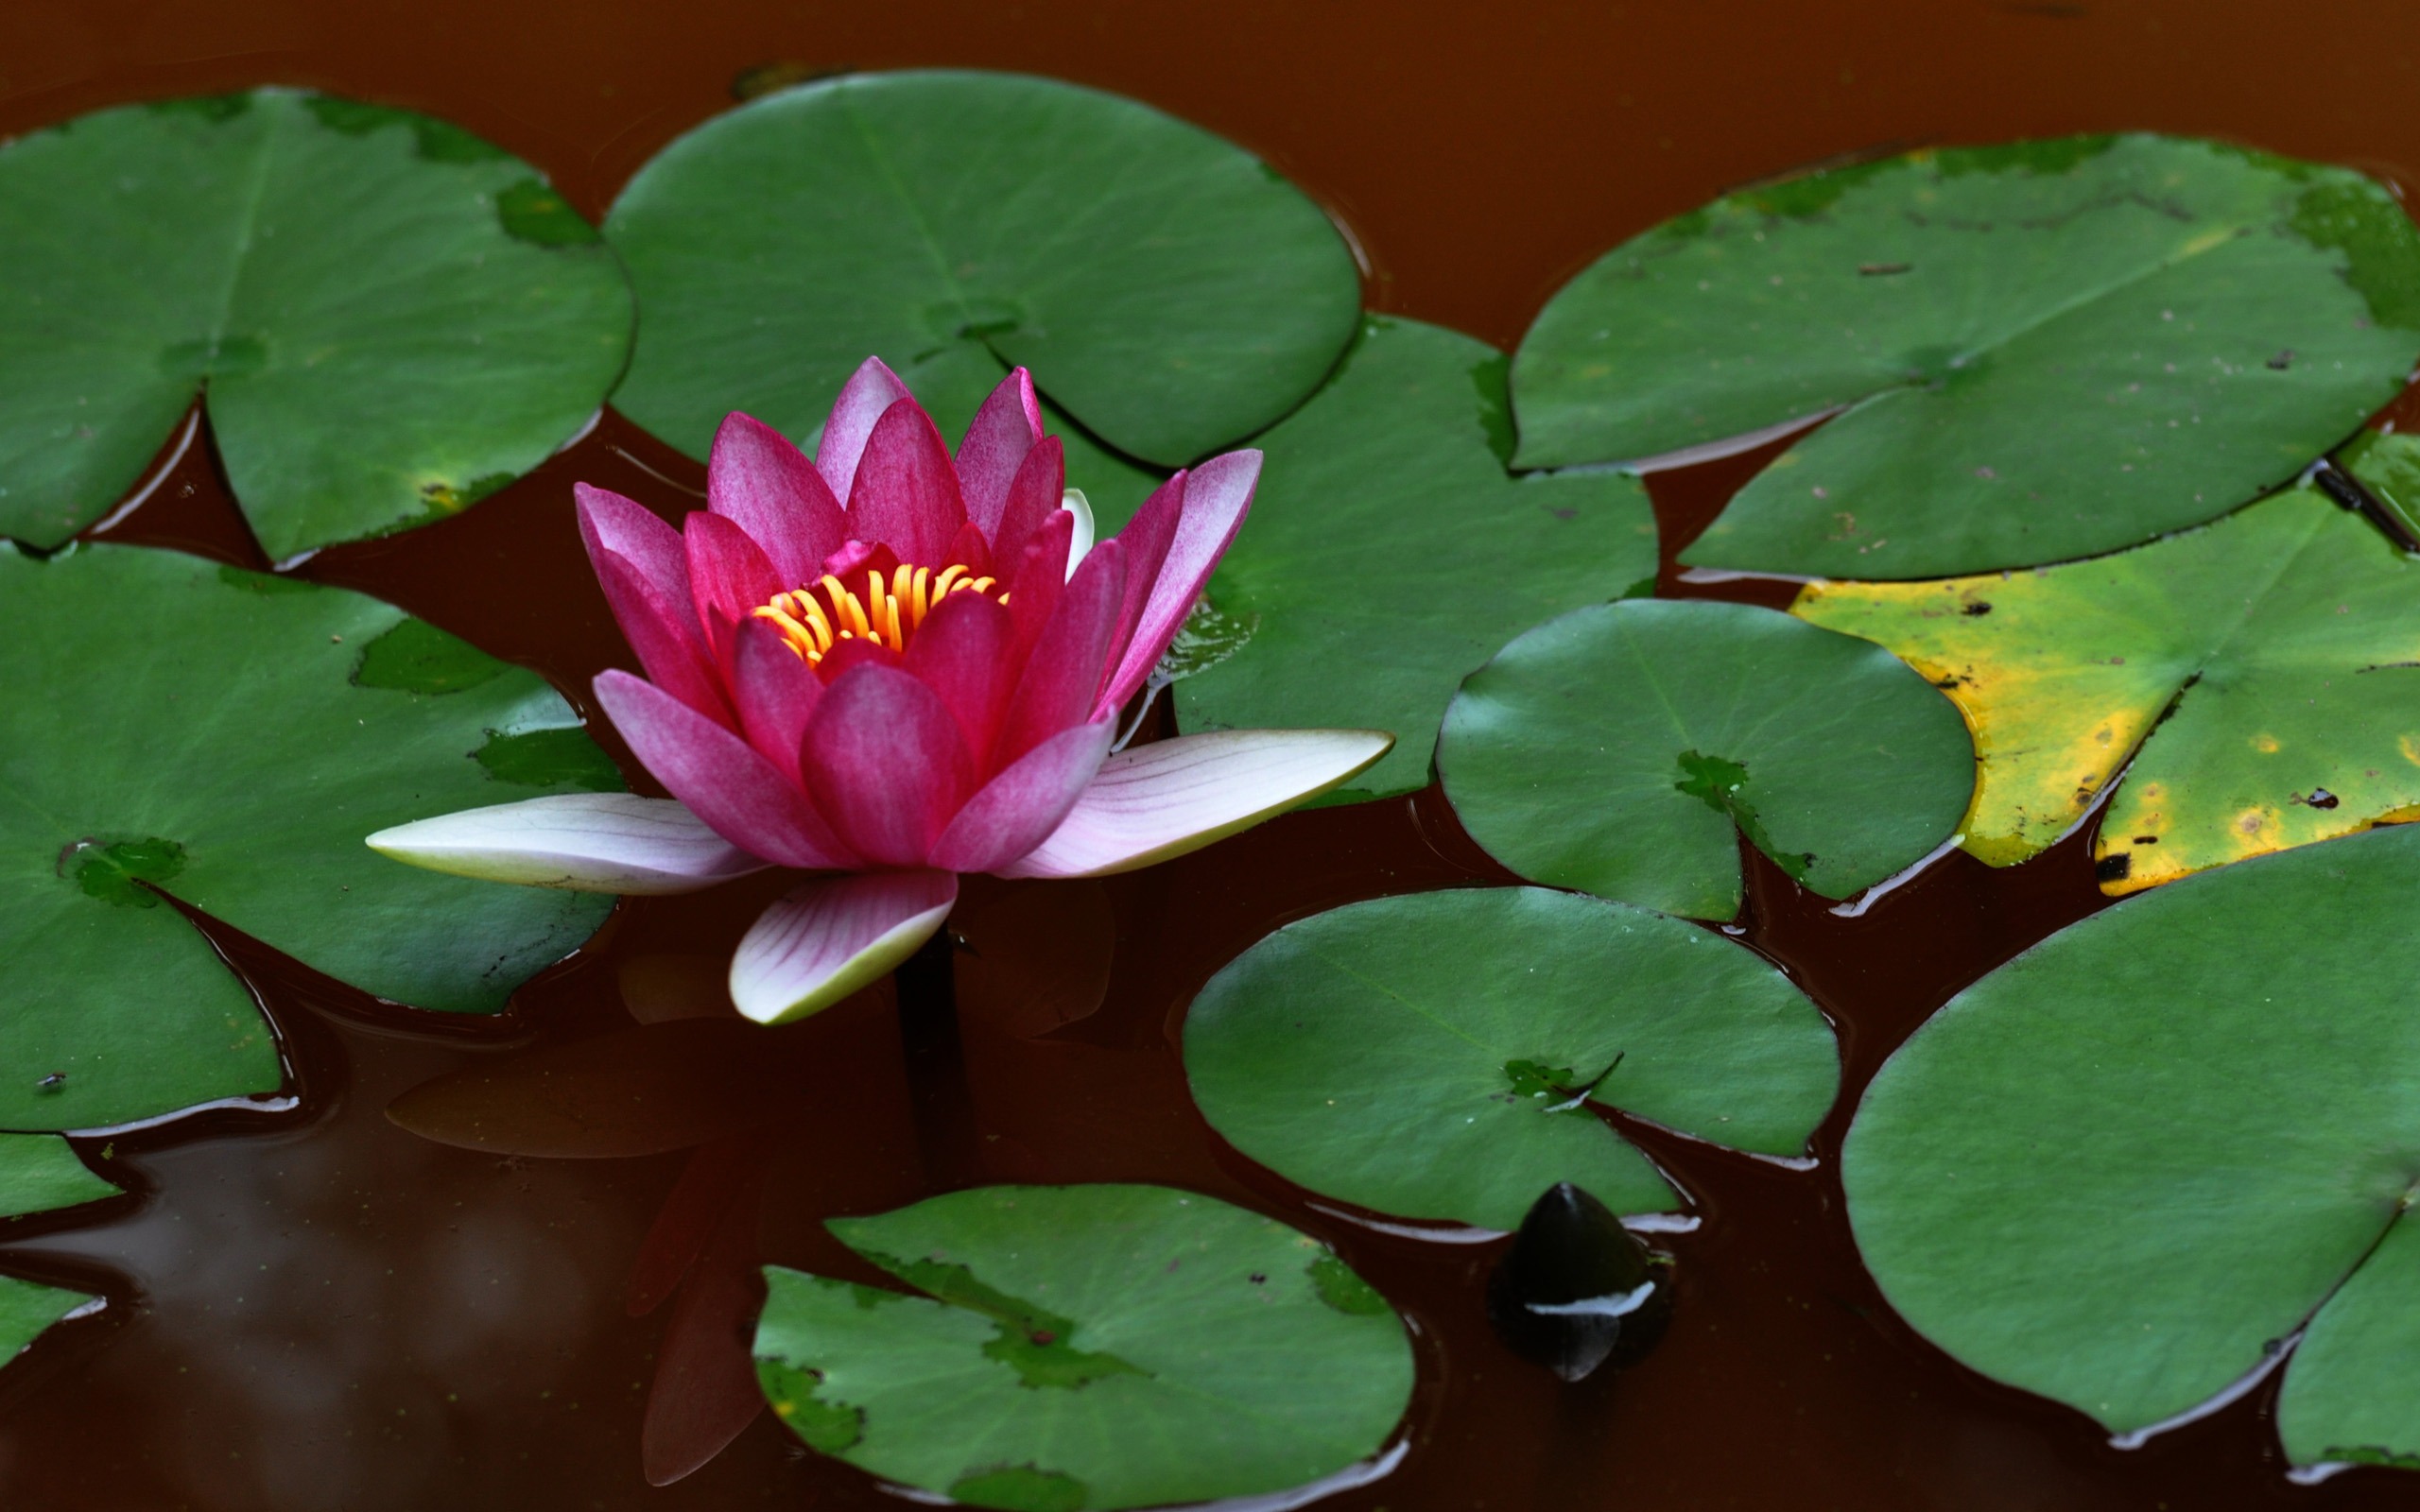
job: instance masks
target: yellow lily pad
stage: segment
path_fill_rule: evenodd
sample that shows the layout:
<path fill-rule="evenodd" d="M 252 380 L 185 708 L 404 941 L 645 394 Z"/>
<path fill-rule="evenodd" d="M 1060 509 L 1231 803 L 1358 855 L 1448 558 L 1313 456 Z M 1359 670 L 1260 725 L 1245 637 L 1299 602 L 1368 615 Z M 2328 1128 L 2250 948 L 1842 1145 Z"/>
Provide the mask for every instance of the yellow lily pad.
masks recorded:
<path fill-rule="evenodd" d="M 1808 622 L 1880 643 L 1922 672 L 1959 704 L 1974 733 L 1981 768 L 1962 847 L 1992 866 L 2014 865 L 2049 847 L 2084 819 L 2113 782 L 2095 851 L 2103 892 L 2127 894 L 2206 868 L 2420 816 L 2420 566 L 2368 523 L 2305 483 L 2208 526 L 2110 556 L 2051 567 L 1910 583 L 1815 582 L 1803 591 L 1792 611 Z M 2353 461 L 2356 474 L 2371 479 L 2420 458 L 2420 440 L 2375 438 Z"/>

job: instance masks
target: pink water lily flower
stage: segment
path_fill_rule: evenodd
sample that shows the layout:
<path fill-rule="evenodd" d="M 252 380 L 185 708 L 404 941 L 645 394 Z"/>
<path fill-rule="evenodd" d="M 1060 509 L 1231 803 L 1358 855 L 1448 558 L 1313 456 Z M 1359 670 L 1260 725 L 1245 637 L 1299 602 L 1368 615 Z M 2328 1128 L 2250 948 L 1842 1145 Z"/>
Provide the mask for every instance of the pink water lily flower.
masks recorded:
<path fill-rule="evenodd" d="M 1083 496 L 1064 488 L 1062 442 L 1046 434 L 1030 376 L 1018 369 L 986 400 L 953 459 L 930 418 L 886 366 L 871 358 L 840 391 L 812 461 L 771 428 L 740 413 L 726 418 L 710 453 L 707 507 L 675 529 L 631 499 L 580 485 L 579 524 L 601 586 L 648 678 L 609 669 L 594 682 L 601 708 L 671 799 L 612 794 L 548 797 L 413 822 L 368 837 L 379 851 L 433 869 L 513 883 L 619 893 L 686 892 L 772 865 L 819 873 L 769 908 L 742 939 L 731 969 L 731 994 L 749 1018 L 776 1022 L 825 1007 L 898 965 L 942 924 L 964 871 L 1045 879 L 1130 870 L 1209 844 L 1334 786 L 1383 756 L 1392 737 L 1362 730 L 1221 731 L 1176 737 L 1112 754 L 1119 712 L 1145 684 L 1247 514 L 1260 454 L 1232 452 L 1171 477 L 1116 537 L 1095 545 Z"/>

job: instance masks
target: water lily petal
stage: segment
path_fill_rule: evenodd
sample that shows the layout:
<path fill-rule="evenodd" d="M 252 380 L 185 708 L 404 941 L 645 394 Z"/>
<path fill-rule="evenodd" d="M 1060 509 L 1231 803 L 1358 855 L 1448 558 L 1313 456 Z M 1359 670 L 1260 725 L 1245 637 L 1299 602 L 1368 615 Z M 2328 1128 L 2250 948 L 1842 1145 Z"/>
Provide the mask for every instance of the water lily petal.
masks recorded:
<path fill-rule="evenodd" d="M 1043 420 L 1029 372 L 1019 366 L 999 384 L 976 414 L 957 453 L 956 462 L 968 519 L 981 529 L 987 540 L 995 537 L 1010 497 L 1011 486 L 1028 453 L 1044 438 Z"/>
<path fill-rule="evenodd" d="M 1122 548 L 1114 540 L 1098 546 L 1066 583 L 1025 665 L 991 760 L 994 769 L 1013 761 L 1052 734 L 1093 719 L 1096 694 L 1111 650 L 1110 637 L 1124 595 L 1125 559 Z"/>
<path fill-rule="evenodd" d="M 987 782 L 957 814 L 931 850 L 932 864 L 958 871 L 986 871 L 1028 853 L 1058 829 L 1098 771 L 1115 735 L 1115 720 L 1103 720 L 1065 730 L 1039 744 Z"/>
<path fill-rule="evenodd" d="M 1158 863 L 1236 833 L 1337 785 L 1379 760 L 1394 743 L 1392 735 L 1366 730 L 1217 731 L 1165 740 L 1111 755 L 1058 830 L 1028 855 L 993 870 L 1006 877 L 1067 877 L 1106 875 Z"/>
<path fill-rule="evenodd" d="M 956 720 L 970 754 L 990 751 L 1014 685 L 1007 657 L 1014 634 L 1011 610 L 983 594 L 963 592 L 949 596 L 932 610 L 909 644 L 901 666 L 938 694 Z"/>
<path fill-rule="evenodd" d="M 1068 576 L 1066 561 L 1072 537 L 1073 519 L 1063 511 L 1053 510 L 1051 520 L 1031 535 L 1015 558 L 1009 559 L 1008 599 L 1015 633 L 1009 664 L 1021 669 L 1054 610 Z"/>
<path fill-rule="evenodd" d="M 1111 681 L 1122 666 L 1124 652 L 1132 640 L 1166 561 L 1183 514 L 1188 474 L 1182 470 L 1153 492 L 1115 538 L 1127 555 L 1126 587 L 1119 615 L 1112 636 L 1112 654 L 1098 693 L 1106 696 Z"/>
<path fill-rule="evenodd" d="M 1186 480 L 1184 507 L 1169 551 L 1117 670 L 1103 691 L 1102 707 L 1118 708 L 1146 680 L 1184 620 L 1247 515 L 1263 457 L 1257 450 L 1242 450 L 1215 457 L 1193 470 Z"/>
<path fill-rule="evenodd" d="M 752 745 L 786 777 L 797 781 L 804 731 L 824 686 L 817 674 L 769 622 L 752 617 L 739 626 L 734 659 L 733 689 L 744 733 Z"/>
<path fill-rule="evenodd" d="M 1097 538 L 1096 521 L 1082 490 L 1070 488 L 1062 490 L 1061 508 L 1072 522 L 1071 542 L 1067 569 L 1070 576 L 1092 551 Z"/>
<path fill-rule="evenodd" d="M 848 529 L 856 539 L 888 544 L 907 562 L 939 563 L 966 517 L 956 472 L 940 433 L 923 408 L 911 399 L 903 399 L 885 411 L 867 438 L 848 500 Z"/>
<path fill-rule="evenodd" d="M 969 520 L 959 527 L 941 560 L 944 565 L 953 563 L 964 565 L 970 576 L 993 576 L 992 554 L 989 541 L 973 521 Z"/>
<path fill-rule="evenodd" d="M 681 609 L 684 621 L 689 617 L 687 558 L 681 532 L 642 505 L 623 495 L 580 482 L 574 485 L 577 517 L 582 539 L 593 563 L 599 563 L 607 552 L 621 557 L 641 579 Z"/>
<path fill-rule="evenodd" d="M 366 837 L 370 848 L 407 864 L 455 875 L 580 891 L 641 895 L 683 893 L 763 868 L 767 863 L 729 843 L 677 801 L 618 792 L 550 796 L 436 816 L 383 830 Z"/>
<path fill-rule="evenodd" d="M 666 593 L 628 558 L 610 549 L 596 548 L 593 566 L 617 624 L 650 680 L 685 705 L 717 723 L 730 724 L 734 718 L 719 682 L 712 671 L 712 654 L 703 637 L 684 581 L 676 596 Z"/>
<path fill-rule="evenodd" d="M 990 527 L 994 561 L 1013 565 L 1026 545 L 1034 539 L 1034 533 L 1061 510 L 1064 490 L 1064 445 L 1058 437 L 1046 437 L 1024 455 L 1008 491 L 999 519 Z"/>
<path fill-rule="evenodd" d="M 870 664 L 854 666 L 827 684 L 804 734 L 802 765 L 819 808 L 831 817 L 840 836 L 874 866 L 922 866 L 932 844 L 975 785 L 975 766 L 949 710 L 932 689 L 899 668 Z"/>
<path fill-rule="evenodd" d="M 945 919 L 958 893 L 957 875 L 948 871 L 919 869 L 868 872 L 807 882 L 769 907 L 742 937 L 730 968 L 730 991 L 742 1015 L 762 1023 L 797 1020 L 835 1004 L 889 972 L 914 953 Z"/>
<path fill-rule="evenodd" d="M 686 519 L 683 531 L 693 603 L 698 607 L 700 624 L 717 665 L 729 667 L 736 627 L 788 585 L 781 578 L 769 556 L 740 525 L 726 517 L 704 511 L 693 511 Z"/>
<path fill-rule="evenodd" d="M 854 373 L 836 399 L 819 442 L 815 463 L 837 500 L 848 500 L 863 450 L 880 416 L 910 391 L 879 358 L 870 356 Z"/>
<path fill-rule="evenodd" d="M 743 739 L 654 686 L 619 670 L 608 670 L 595 680 L 596 696 L 641 763 L 699 817 L 732 843 L 775 863 L 808 869 L 830 869 L 856 865 L 857 857 L 837 839 L 802 790 Z"/>
<path fill-rule="evenodd" d="M 736 411 L 724 418 L 713 443 L 708 469 L 709 509 L 742 528 L 769 557 L 786 589 L 812 582 L 821 560 L 840 545 L 846 535 L 840 502 L 817 467 L 773 427 Z"/>

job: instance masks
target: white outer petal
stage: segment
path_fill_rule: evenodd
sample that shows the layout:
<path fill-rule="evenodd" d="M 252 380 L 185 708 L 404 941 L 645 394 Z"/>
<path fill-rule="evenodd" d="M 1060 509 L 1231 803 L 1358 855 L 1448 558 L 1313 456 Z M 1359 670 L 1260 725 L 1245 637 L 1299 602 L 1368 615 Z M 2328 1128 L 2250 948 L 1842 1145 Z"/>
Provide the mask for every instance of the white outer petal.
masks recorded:
<path fill-rule="evenodd" d="M 1074 524 L 1066 568 L 1067 578 L 1072 579 L 1076 570 L 1095 544 L 1096 535 L 1095 520 L 1084 493 L 1080 490 L 1070 488 L 1063 491 L 1062 508 L 1073 516 Z"/>
<path fill-rule="evenodd" d="M 809 881 L 769 907 L 741 939 L 728 974 L 731 996 L 743 1015 L 763 1024 L 787 1022 L 820 1011 L 873 982 L 906 960 L 942 925 L 957 898 L 956 873 L 925 869 L 842 874 Z"/>
<path fill-rule="evenodd" d="M 376 832 L 365 843 L 385 855 L 424 868 L 477 879 L 584 891 L 639 895 L 690 892 L 762 868 L 768 863 L 727 842 L 676 800 L 616 793 L 551 796 L 436 816 Z"/>
<path fill-rule="evenodd" d="M 1105 875 L 1149 866 L 1211 844 L 1336 786 L 1378 761 L 1393 745 L 1392 735 L 1380 731 L 1341 730 L 1222 730 L 1177 737 L 1111 755 L 1058 830 L 1032 851 L 994 871 L 1004 877 L 1074 877 Z"/>

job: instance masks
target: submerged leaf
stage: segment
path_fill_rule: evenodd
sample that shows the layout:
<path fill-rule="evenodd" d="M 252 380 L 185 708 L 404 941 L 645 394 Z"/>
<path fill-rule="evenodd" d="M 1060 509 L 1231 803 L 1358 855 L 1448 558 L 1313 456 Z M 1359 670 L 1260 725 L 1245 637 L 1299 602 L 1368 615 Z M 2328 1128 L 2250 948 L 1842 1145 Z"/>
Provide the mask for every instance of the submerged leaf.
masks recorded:
<path fill-rule="evenodd" d="M 1587 1106 L 1612 1107 L 1724 1146 L 1795 1157 L 1837 1091 L 1838 1052 L 1824 1015 L 1779 971 L 1720 935 L 1645 910 L 1536 887 L 1419 893 L 1353 904 L 1292 923 L 1263 939 L 1215 976 L 1191 1005 L 1183 1035 L 1193 1096 L 1215 1129 L 1245 1154 L 1300 1185 L 1379 1211 L 1510 1230 L 1544 1189 L 1569 1180 L 1628 1213 L 1670 1208 L 1677 1199 L 1662 1175 Z"/>
<path fill-rule="evenodd" d="M 1681 559 L 1693 565 L 1874 578 L 1933 576 L 2080 558 L 2211 519 L 2289 479 L 2396 393 L 2420 349 L 2420 235 L 2388 189 L 2359 174 L 2205 142 L 2135 134 L 1919 152 L 1743 190 L 1652 230 L 1608 253 L 1554 297 L 1522 342 L 1512 374 L 1524 467 L 1643 458 L 1838 412 L 1750 482 Z"/>
<path fill-rule="evenodd" d="M 2420 567 L 2366 522 L 2305 484 L 2205 528 L 2109 557 L 2043 569 L 1917 584 L 1814 583 L 1792 610 L 1805 620 L 1884 644 L 1945 691 L 1972 723 L 1982 765 L 1963 847 L 1991 865 L 2013 865 L 2047 849 L 2081 820 L 2114 781 L 2095 848 L 2104 892 L 2131 893 L 2198 870 L 2357 831 L 2420 804 Z M 2420 442 L 2386 436 L 2359 465 L 2364 472 L 2412 457 Z"/>
<path fill-rule="evenodd" d="M 1113 1509 L 1265 1494 L 1311 1482 L 1377 1452 L 1409 1402 L 1413 1365 L 1402 1322 L 1318 1242 L 1283 1225 L 1207 1197 L 1158 1186 L 994 1187 L 952 1194 L 878 1217 L 832 1221 L 842 1243 L 937 1300 L 774 1268 L 755 1346 L 764 1387 L 777 1413 L 808 1445 L 903 1485 L 982 1507 Z"/>
<path fill-rule="evenodd" d="M 1504 357 L 1484 344 L 1434 325 L 1373 317 L 1342 367 L 1303 408 L 1258 439 L 1266 462 L 1251 517 L 1219 567 L 1205 600 L 1216 618 L 1202 631 L 1226 643 L 1175 686 L 1184 729 L 1340 728 L 1387 730 L 1398 736 L 1393 751 L 1328 801 L 1411 793 L 1428 784 L 1436 730 L 1457 684 L 1513 634 L 1558 612 L 1651 588 L 1656 570 L 1656 526 L 1643 487 L 1622 474 L 1519 479 L 1507 474 L 1494 442 L 1504 417 Z"/>
<path fill-rule="evenodd" d="M 1471 836 L 1505 866 L 1530 879 L 1693 917 L 1728 919 L 1738 912 L 1742 883 L 1735 828 L 1801 885 L 1841 899 L 1914 865 L 1948 840 L 1975 785 L 1972 746 L 1956 709 L 1899 662 L 1848 636 L 1817 632 L 1766 609 L 1701 601 L 1633 601 L 1577 610 L 1520 636 L 1466 681 L 1447 713 L 1438 759 L 1447 796 Z"/>
<path fill-rule="evenodd" d="M 631 297 L 614 259 L 528 166 L 464 131 L 423 115 L 290 90 L 266 89 L 199 102 L 127 106 L 84 116 L 0 146 L 0 533 L 51 548 L 102 514 L 138 479 L 175 423 L 202 394 L 230 484 L 271 559 L 450 515 L 537 464 L 594 414 L 628 353 Z"/>
<path fill-rule="evenodd" d="M 726 409 L 743 408 L 795 438 L 819 422 L 843 382 L 869 352 L 889 361 L 954 436 L 1009 363 L 1030 367 L 1042 390 L 1108 446 L 1166 466 L 1183 465 L 1278 418 L 1317 385 L 1351 335 L 1358 310 L 1358 273 L 1344 242 L 1318 207 L 1244 151 L 1138 103 L 1057 81 L 998 73 L 917 71 L 838 77 L 759 97 L 674 141 L 616 199 L 605 230 L 631 268 L 646 317 L 618 407 L 674 444 L 700 455 Z M 1092 470 L 1071 455 L 1071 481 L 1100 502 Z"/>
<path fill-rule="evenodd" d="M 398 866 L 368 850 L 362 837 L 389 825 L 494 801 L 497 785 L 475 755 L 494 731 L 561 731 L 563 742 L 588 744 L 570 707 L 541 679 L 445 636 L 444 676 L 427 683 L 359 680 L 365 647 L 389 644 L 409 620 L 397 609 L 354 593 L 297 583 L 249 593 L 267 579 L 173 552 L 100 544 L 43 560 L 0 545 L 0 595 L 9 622 L 0 648 L 0 1128 L 50 1129 L 105 1126 L 281 1086 L 278 1053 L 252 1000 L 168 896 L 382 999 L 448 1012 L 495 1012 L 523 979 L 584 942 L 612 906 L 608 898 L 480 884 Z"/>
<path fill-rule="evenodd" d="M 2276 1420 L 2294 1462 L 2420 1456 L 2420 1390 L 2409 1351 L 2420 1332 L 2420 1247 L 2409 1211 L 2420 1163 L 2420 1025 L 2408 986 L 2420 971 L 2420 939 L 2406 923 L 2420 887 L 2420 830 L 2394 828 L 2261 859 L 2130 900 L 2055 935 L 1954 998 L 1892 1057 L 1873 1081 L 1845 1143 L 1842 1177 L 1860 1252 L 1893 1306 L 1926 1336 L 1978 1371 L 2072 1405 L 2118 1433 L 2140 1430 L 2190 1411 L 2269 1362 L 2308 1323 L 2288 1364 Z"/>

